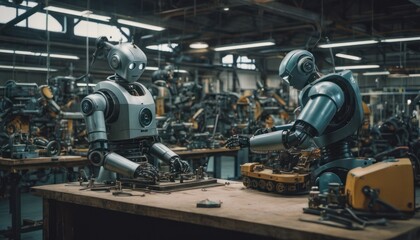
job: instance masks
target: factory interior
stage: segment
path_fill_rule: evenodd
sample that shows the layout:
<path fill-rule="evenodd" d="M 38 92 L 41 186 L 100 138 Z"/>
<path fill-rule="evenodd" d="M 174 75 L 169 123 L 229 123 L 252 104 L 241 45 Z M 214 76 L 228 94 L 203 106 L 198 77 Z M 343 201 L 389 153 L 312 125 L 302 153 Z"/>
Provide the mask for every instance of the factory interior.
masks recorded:
<path fill-rule="evenodd" d="M 118 1 L 62 0 L 0 0 L 0 239 L 198 239 L 420 239 L 420 56 L 420 0 L 318 0 L 314 1 L 296 0 L 122 0 Z"/>

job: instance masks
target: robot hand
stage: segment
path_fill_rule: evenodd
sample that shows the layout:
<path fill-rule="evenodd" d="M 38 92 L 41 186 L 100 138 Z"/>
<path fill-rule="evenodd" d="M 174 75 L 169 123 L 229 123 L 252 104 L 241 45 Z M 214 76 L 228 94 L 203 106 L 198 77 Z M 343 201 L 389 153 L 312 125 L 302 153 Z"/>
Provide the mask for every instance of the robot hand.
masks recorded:
<path fill-rule="evenodd" d="M 141 163 L 140 163 L 138 168 L 136 169 L 134 177 L 137 178 L 143 178 L 149 181 L 153 182 L 157 182 L 159 179 L 159 172 L 157 168 L 153 165 L 147 162 L 143 162 Z"/>
<path fill-rule="evenodd" d="M 170 164 L 170 172 L 173 173 L 186 173 L 190 171 L 190 167 L 187 161 L 183 160 L 179 159 L 181 158 L 176 157 L 176 158 L 171 159 Z"/>
<path fill-rule="evenodd" d="M 268 128 L 259 128 L 261 129 L 257 129 L 255 133 L 254 134 L 254 135 L 258 135 L 268 133 L 272 131 L 272 129 Z"/>
<path fill-rule="evenodd" d="M 226 147 L 229 148 L 234 148 L 236 147 L 245 148 L 250 146 L 249 138 L 245 136 L 238 135 L 234 135 L 227 139 L 227 140 L 225 144 Z"/>

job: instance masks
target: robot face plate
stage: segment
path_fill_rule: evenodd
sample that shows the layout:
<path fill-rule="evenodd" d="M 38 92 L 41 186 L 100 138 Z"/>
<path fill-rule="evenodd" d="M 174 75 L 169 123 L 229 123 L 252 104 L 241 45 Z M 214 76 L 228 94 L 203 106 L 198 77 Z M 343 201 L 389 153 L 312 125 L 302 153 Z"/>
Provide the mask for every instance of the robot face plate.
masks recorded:
<path fill-rule="evenodd" d="M 147 58 L 143 51 L 135 45 L 131 43 L 121 43 L 121 44 L 114 46 L 108 55 L 108 60 L 110 67 L 114 70 L 117 75 L 123 79 L 128 82 L 134 82 L 138 80 L 144 71 L 147 63 Z"/>

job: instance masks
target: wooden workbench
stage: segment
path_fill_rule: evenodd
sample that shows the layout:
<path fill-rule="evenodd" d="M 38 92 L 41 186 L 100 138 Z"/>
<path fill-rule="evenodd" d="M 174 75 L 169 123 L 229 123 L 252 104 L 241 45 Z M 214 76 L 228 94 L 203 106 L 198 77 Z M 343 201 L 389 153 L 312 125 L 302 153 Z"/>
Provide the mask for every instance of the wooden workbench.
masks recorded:
<path fill-rule="evenodd" d="M 43 168 L 60 167 L 66 167 L 81 166 L 88 165 L 89 163 L 86 157 L 78 156 L 59 156 L 55 157 L 44 157 L 30 158 L 18 159 L 4 158 L 0 157 L 0 169 L 6 170 L 11 172 L 15 172 L 21 170 L 30 170 Z"/>
<path fill-rule="evenodd" d="M 154 239 L 262 239 L 378 239 L 419 239 L 420 233 L 420 214 L 409 220 L 390 220 L 388 226 L 370 226 L 362 230 L 350 230 L 300 221 L 300 217 L 317 220 L 318 216 L 303 213 L 302 208 L 307 206 L 307 195 L 297 196 L 282 196 L 243 188 L 242 183 L 229 181 L 229 184 L 203 189 L 196 189 L 167 193 L 145 193 L 145 196 L 133 196 L 127 197 L 115 196 L 110 192 L 101 192 L 82 190 L 76 186 L 69 186 L 64 184 L 40 186 L 34 187 L 35 194 L 44 197 L 44 239 L 139 239 L 143 237 Z M 197 208 L 196 203 L 206 199 L 223 202 L 220 208 Z M 228 183 L 224 180 L 218 181 L 222 183 Z M 142 192 L 135 191 L 136 195 Z"/>

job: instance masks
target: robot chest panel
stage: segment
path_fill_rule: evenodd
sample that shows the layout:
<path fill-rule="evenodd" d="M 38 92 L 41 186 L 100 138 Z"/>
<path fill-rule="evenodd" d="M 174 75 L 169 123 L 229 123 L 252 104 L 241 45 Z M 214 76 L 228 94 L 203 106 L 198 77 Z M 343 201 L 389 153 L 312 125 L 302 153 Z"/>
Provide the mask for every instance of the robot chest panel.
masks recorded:
<path fill-rule="evenodd" d="M 140 101 L 127 101 L 129 102 L 120 103 L 118 113 L 119 111 L 118 118 L 113 122 L 107 124 L 107 129 L 109 134 L 108 137 L 113 140 L 121 140 L 153 136 L 157 135 L 157 134 L 154 110 L 155 106 L 153 102 L 149 103 Z"/>

